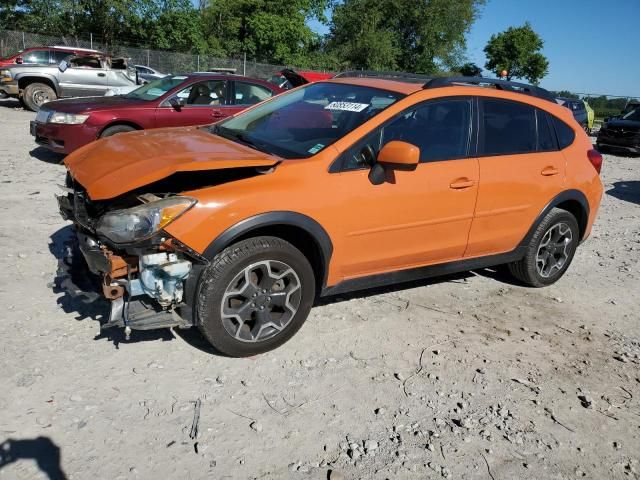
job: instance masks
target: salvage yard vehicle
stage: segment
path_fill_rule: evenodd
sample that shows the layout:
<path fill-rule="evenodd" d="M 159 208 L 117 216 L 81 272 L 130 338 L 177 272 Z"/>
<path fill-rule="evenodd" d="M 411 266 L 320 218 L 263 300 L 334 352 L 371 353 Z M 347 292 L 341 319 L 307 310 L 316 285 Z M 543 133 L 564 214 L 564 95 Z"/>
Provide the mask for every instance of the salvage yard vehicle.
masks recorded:
<path fill-rule="evenodd" d="M 102 54 L 96 50 L 76 47 L 62 46 L 48 46 L 46 47 L 33 47 L 25 49 L 10 56 L 4 58 L 0 58 L 0 67 L 17 65 L 38 64 L 58 64 L 70 55 L 97 54 Z"/>
<path fill-rule="evenodd" d="M 4 91 L 7 96 L 19 98 L 26 108 L 36 112 L 43 104 L 60 98 L 69 97 L 103 96 L 110 87 L 137 85 L 135 69 L 128 67 L 125 59 L 91 54 L 92 55 L 71 56 L 56 65 L 18 65 L 0 69 L 0 91 Z"/>
<path fill-rule="evenodd" d="M 608 119 L 599 131 L 596 142 L 597 149 L 601 151 L 614 151 L 635 154 L 640 154 L 640 104 L 635 108 L 630 110 L 620 116 Z"/>
<path fill-rule="evenodd" d="M 31 132 L 38 144 L 58 153 L 69 153 L 97 139 L 131 131 L 162 127 L 185 126 L 210 124 L 237 113 L 248 107 L 284 91 L 265 81 L 239 76 L 204 73 L 196 74 L 167 76 L 144 85 L 122 96 L 109 96 L 94 98 L 77 98 L 49 102 L 40 109 L 35 120 L 30 123 Z"/>
<path fill-rule="evenodd" d="M 127 337 L 133 329 L 196 326 L 218 351 L 231 356 L 247 356 L 269 351 L 290 339 L 302 325 L 318 297 L 432 276 L 505 264 L 516 279 L 534 288 L 553 284 L 565 274 L 580 243 L 589 236 L 604 189 L 599 177 L 602 158 L 566 108 L 560 107 L 546 90 L 525 84 L 489 79 L 461 77 L 431 79 L 421 84 L 376 78 L 340 78 L 299 87 L 209 127 L 162 129 L 130 133 L 96 141 L 67 156 L 67 193 L 58 198 L 61 215 L 74 223 L 79 250 L 112 306 L 108 326 L 124 326 Z"/>

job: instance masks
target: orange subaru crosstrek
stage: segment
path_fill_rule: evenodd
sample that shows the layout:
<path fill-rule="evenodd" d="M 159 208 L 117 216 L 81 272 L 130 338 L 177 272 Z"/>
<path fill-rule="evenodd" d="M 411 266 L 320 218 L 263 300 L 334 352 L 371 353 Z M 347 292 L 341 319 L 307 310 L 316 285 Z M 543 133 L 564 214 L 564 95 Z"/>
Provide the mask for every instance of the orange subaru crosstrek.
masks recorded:
<path fill-rule="evenodd" d="M 67 194 L 59 198 L 61 214 L 75 224 L 77 244 L 112 308 L 108 326 L 123 326 L 128 337 L 132 329 L 197 326 L 216 349 L 231 356 L 245 356 L 267 351 L 284 343 L 300 328 L 318 297 L 440 274 L 505 264 L 519 281 L 536 288 L 554 283 L 566 272 L 580 242 L 588 237 L 604 191 L 599 176 L 602 159 L 569 111 L 557 104 L 547 90 L 519 83 L 463 77 L 431 79 L 421 83 L 365 77 L 360 73 L 291 90 L 212 126 L 153 130 L 128 133 L 94 142 L 67 156 Z"/>

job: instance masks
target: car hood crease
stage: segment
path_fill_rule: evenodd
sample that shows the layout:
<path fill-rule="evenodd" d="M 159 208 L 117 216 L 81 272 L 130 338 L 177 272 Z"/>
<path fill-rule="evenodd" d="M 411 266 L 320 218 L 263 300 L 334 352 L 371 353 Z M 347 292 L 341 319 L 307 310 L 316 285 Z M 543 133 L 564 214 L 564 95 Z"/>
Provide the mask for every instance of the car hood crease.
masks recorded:
<path fill-rule="evenodd" d="M 127 133 L 100 140 L 78 150 L 66 158 L 64 162 L 74 179 L 82 185 L 93 200 L 102 200 L 116 197 L 127 192 L 168 177 L 177 172 L 204 171 L 249 167 L 272 167 L 281 160 L 274 156 L 217 136 L 197 128 L 173 128 Z"/>

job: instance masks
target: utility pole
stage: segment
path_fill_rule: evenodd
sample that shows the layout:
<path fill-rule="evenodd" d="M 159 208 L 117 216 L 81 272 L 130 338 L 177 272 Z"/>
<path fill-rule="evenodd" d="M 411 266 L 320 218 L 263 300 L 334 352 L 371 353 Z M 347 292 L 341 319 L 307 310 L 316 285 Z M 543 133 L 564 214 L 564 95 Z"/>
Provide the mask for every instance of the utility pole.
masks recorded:
<path fill-rule="evenodd" d="M 93 35 L 94 34 L 90 33 L 90 48 L 93 49 Z"/>
<path fill-rule="evenodd" d="M 243 54 L 243 76 L 246 76 L 246 50 Z"/>

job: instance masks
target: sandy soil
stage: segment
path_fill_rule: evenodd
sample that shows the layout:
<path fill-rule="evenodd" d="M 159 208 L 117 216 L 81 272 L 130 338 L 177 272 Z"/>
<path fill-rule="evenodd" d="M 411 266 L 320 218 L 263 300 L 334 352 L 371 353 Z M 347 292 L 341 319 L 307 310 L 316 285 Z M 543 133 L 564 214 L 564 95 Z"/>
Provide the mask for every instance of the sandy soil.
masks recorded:
<path fill-rule="evenodd" d="M 35 147 L 27 128 L 34 114 L 17 109 L 17 102 L 0 101 L 0 379 L 0 479 L 70 478 L 149 479 L 153 478 L 368 479 L 427 478 L 502 479 L 640 478 L 640 269 L 640 159 L 606 155 L 603 177 L 607 189 L 593 236 L 580 248 L 567 275 L 554 286 L 543 289 L 526 289 L 489 270 L 333 299 L 313 309 L 310 319 L 292 341 L 274 352 L 250 359 L 231 359 L 213 355 L 196 331 L 135 333 L 127 343 L 119 330 L 99 331 L 105 304 L 62 292 L 56 270 L 69 229 L 58 214 L 53 196 L 65 176 L 59 157 Z M 192 427 L 198 409 L 197 433 Z"/>

